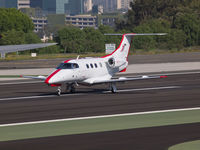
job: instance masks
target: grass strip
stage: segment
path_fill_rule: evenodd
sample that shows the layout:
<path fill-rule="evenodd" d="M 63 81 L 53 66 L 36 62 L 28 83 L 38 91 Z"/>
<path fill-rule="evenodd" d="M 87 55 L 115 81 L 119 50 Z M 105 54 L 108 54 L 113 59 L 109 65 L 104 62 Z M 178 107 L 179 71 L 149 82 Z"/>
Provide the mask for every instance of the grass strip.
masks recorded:
<path fill-rule="evenodd" d="M 0 75 L 0 78 L 23 78 L 19 75 Z"/>
<path fill-rule="evenodd" d="M 200 122 L 199 113 L 200 115 L 200 110 L 189 110 L 191 111 L 169 112 L 160 113 L 152 114 L 144 114 L 138 115 L 110 117 L 94 119 L 75 120 L 71 121 L 61 121 L 49 123 L 42 123 L 26 125 L 9 126 L 5 127 L 0 127 L 0 141 L 19 140 L 24 139 L 44 137 L 54 136 L 67 135 L 77 134 L 90 133 L 108 131 L 120 130 L 129 129 L 160 126 L 171 125 L 191 123 Z"/>
<path fill-rule="evenodd" d="M 169 148 L 169 150 L 199 150 L 200 148 L 200 140 L 196 141 L 193 141 L 184 143 L 178 144 Z"/>

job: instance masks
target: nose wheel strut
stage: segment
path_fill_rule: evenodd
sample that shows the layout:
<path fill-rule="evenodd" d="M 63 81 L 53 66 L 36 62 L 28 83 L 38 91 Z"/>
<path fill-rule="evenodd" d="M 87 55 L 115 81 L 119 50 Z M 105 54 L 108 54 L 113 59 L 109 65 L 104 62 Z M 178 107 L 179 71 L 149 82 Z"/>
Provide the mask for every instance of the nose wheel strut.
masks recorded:
<path fill-rule="evenodd" d="M 57 90 L 57 95 L 60 96 L 61 96 L 61 91 L 62 93 L 60 85 Z"/>
<path fill-rule="evenodd" d="M 69 91 L 70 93 L 74 93 L 76 89 L 75 88 L 74 84 L 72 82 L 71 84 L 67 84 L 66 89 L 66 91 Z"/>

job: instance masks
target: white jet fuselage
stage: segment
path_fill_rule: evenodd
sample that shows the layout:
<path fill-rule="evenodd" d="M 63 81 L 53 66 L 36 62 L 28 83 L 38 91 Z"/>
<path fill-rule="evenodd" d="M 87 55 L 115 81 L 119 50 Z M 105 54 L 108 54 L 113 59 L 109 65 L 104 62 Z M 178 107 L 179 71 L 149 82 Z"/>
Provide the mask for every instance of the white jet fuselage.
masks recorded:
<path fill-rule="evenodd" d="M 126 60 L 119 66 L 113 66 L 109 65 L 108 60 L 113 57 L 111 56 L 107 56 L 109 57 L 101 58 L 89 58 L 70 60 L 60 63 L 64 65 L 66 64 L 72 67 L 66 67 L 68 68 L 62 67 L 58 68 L 47 78 L 45 82 L 48 84 L 53 85 L 74 82 L 86 84 L 93 84 L 95 80 L 96 81 L 101 81 L 110 80 L 115 73 L 122 71 L 128 66 L 128 62 Z M 75 68 L 74 66 L 75 64 Z"/>

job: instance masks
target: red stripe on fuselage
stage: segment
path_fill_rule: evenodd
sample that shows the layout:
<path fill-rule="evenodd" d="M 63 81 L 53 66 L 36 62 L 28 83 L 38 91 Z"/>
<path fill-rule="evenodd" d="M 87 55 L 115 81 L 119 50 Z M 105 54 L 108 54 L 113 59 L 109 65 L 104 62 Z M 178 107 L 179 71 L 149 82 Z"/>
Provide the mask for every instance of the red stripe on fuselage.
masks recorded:
<path fill-rule="evenodd" d="M 71 60 L 68 60 L 64 61 L 64 63 L 66 63 L 70 61 Z"/>
<path fill-rule="evenodd" d="M 62 69 L 58 69 L 55 71 L 50 75 L 49 75 L 45 81 L 45 83 L 49 84 L 49 80 L 57 73 Z"/>

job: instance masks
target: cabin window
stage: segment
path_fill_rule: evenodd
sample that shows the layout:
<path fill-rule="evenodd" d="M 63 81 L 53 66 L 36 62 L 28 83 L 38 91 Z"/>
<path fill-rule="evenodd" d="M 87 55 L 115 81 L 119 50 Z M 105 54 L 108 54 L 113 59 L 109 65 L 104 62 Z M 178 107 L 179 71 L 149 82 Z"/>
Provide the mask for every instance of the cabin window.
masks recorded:
<path fill-rule="evenodd" d="M 87 64 L 86 65 L 86 66 L 89 70 L 89 65 Z"/>
<path fill-rule="evenodd" d="M 78 68 L 79 68 L 79 65 L 75 63 L 73 63 L 72 66 L 73 69 Z"/>
<path fill-rule="evenodd" d="M 75 63 L 62 63 L 55 69 L 74 69 L 79 68 L 79 65 Z"/>
<path fill-rule="evenodd" d="M 96 68 L 98 67 L 96 63 L 94 64 Z"/>
<path fill-rule="evenodd" d="M 91 68 L 93 68 L 93 64 L 90 64 Z"/>

